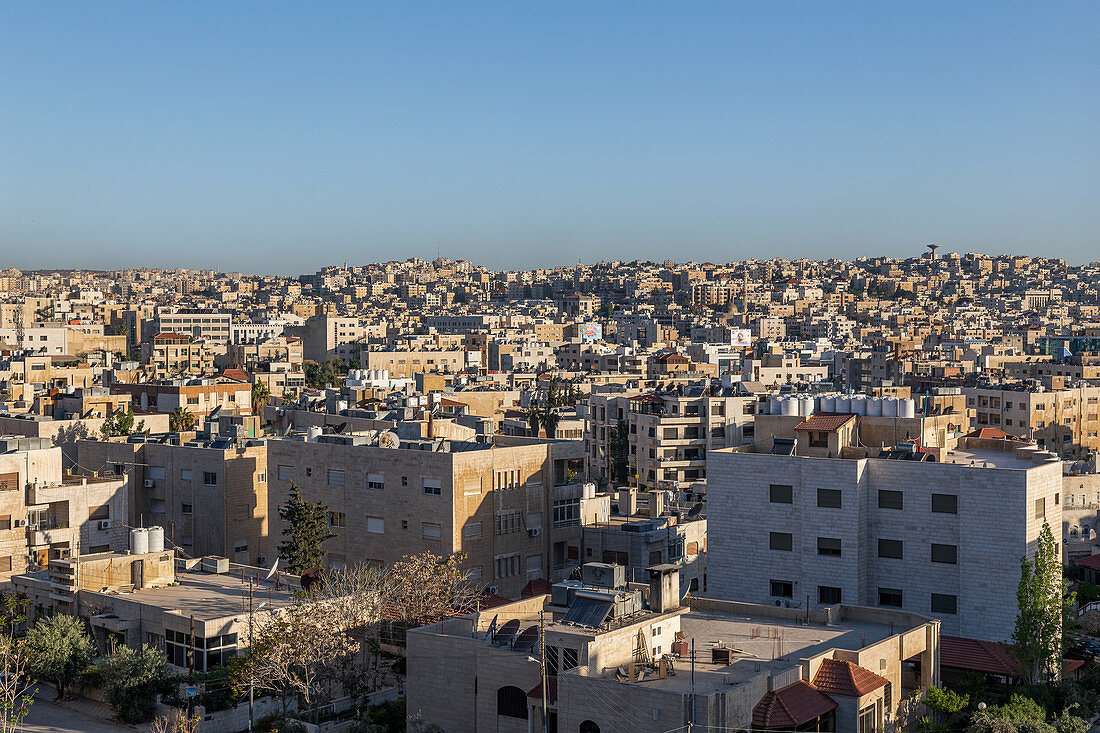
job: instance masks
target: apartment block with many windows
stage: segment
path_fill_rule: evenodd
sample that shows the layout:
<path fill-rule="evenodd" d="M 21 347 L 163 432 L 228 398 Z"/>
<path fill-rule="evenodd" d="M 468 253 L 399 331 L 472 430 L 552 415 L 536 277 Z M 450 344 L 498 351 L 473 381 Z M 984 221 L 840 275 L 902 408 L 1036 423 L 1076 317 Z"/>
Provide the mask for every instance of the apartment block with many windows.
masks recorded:
<path fill-rule="evenodd" d="M 892 458 L 817 458 L 724 450 L 712 452 L 708 459 L 709 559 L 709 593 L 719 597 L 735 596 L 748 601 L 815 610 L 841 603 L 902 609 L 941 618 L 944 633 L 997 641 L 1009 638 L 1014 628 L 1020 558 L 1033 553 L 1044 522 L 1056 532 L 1061 524 L 1062 465 L 1053 455 L 1016 443 L 965 438 L 956 449 L 927 454 L 886 451 Z"/>

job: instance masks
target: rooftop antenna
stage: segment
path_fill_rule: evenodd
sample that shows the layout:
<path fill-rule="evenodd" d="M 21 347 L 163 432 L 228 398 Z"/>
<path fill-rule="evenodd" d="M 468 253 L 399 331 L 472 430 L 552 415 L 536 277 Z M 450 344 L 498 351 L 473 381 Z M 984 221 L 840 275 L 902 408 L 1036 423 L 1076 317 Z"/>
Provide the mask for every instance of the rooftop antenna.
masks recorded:
<path fill-rule="evenodd" d="M 935 261 L 936 257 L 936 250 L 942 245 L 934 244 L 929 244 L 925 246 L 931 251 L 930 259 Z"/>

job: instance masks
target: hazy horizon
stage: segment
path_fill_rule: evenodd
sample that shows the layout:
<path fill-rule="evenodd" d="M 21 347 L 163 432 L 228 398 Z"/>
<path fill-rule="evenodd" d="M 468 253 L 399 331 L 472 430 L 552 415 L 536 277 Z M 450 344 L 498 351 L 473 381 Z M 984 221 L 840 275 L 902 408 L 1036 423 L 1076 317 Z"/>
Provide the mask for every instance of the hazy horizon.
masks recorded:
<path fill-rule="evenodd" d="M 310 273 L 322 265 L 450 256 L 499 269 L 525 269 L 604 260 L 733 261 L 756 258 L 911 257 L 935 241 L 946 251 L 1031 254 L 1089 263 L 1100 249 L 1100 140 L 1100 77 L 1094 40 L 1100 27 L 1100 6 L 1093 3 L 729 4 L 610 3 L 590 6 L 289 4 L 155 5 L 123 2 L 105 5 L 9 4 L 0 7 L 0 83 L 6 102 L 0 132 L 0 266 L 24 269 L 174 267 L 280 274 Z"/>

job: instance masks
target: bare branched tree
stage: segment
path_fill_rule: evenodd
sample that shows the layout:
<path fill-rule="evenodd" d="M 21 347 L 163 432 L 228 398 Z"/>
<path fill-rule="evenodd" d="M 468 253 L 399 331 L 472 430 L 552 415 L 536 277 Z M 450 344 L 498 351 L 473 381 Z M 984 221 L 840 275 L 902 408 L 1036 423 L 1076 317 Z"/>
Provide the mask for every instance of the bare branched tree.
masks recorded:
<path fill-rule="evenodd" d="M 34 690 L 28 681 L 26 658 L 15 642 L 14 636 L 8 634 L 0 636 L 0 733 L 14 733 L 23 729 L 23 720 L 28 713 L 33 700 Z"/>
<path fill-rule="evenodd" d="M 170 718 L 166 716 L 157 717 L 152 723 L 150 727 L 150 733 L 199 733 L 200 729 L 201 717 L 197 715 L 188 719 L 182 711 L 177 710 L 174 717 Z"/>

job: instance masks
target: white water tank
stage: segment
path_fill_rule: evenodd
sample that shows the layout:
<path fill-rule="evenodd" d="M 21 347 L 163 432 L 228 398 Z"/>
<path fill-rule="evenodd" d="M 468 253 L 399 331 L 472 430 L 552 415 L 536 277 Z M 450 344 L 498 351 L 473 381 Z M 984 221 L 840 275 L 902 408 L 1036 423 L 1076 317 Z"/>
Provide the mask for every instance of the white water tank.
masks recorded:
<path fill-rule="evenodd" d="M 772 396 L 769 400 L 769 414 L 774 415 L 780 414 L 780 398 Z"/>
<path fill-rule="evenodd" d="M 164 549 L 164 543 L 165 539 L 164 532 L 164 528 L 160 526 L 148 527 L 148 551 L 151 553 L 162 552 Z"/>
<path fill-rule="evenodd" d="M 840 413 L 848 413 L 851 409 L 851 399 L 845 396 L 838 396 L 836 399 L 835 408 L 835 412 Z"/>
<path fill-rule="evenodd" d="M 826 394 L 821 397 L 820 402 L 820 410 L 826 412 L 834 412 L 836 407 L 837 399 L 836 394 Z"/>
<path fill-rule="evenodd" d="M 307 428 L 307 442 L 312 443 L 316 443 L 318 439 L 323 433 L 322 427 L 317 426 L 311 426 Z"/>
<path fill-rule="evenodd" d="M 798 416 L 798 399 L 794 397 L 781 397 L 780 410 L 782 415 L 793 416 Z"/>
<path fill-rule="evenodd" d="M 858 415 L 862 416 L 866 414 L 866 397 L 861 395 L 851 396 L 850 403 L 850 409 L 849 411 Z"/>
<path fill-rule="evenodd" d="M 882 400 L 882 415 L 885 417 L 898 417 L 898 400 L 894 397 L 884 397 Z"/>
<path fill-rule="evenodd" d="M 898 411 L 899 417 L 906 418 L 911 418 L 915 417 L 915 401 L 911 398 L 906 398 L 899 400 Z"/>
<path fill-rule="evenodd" d="M 883 412 L 882 399 L 877 397 L 867 399 L 866 404 L 866 415 L 869 417 L 881 417 Z"/>
<path fill-rule="evenodd" d="M 814 413 L 815 404 L 815 400 L 813 396 L 806 396 L 799 398 L 800 406 L 800 413 L 802 416 L 809 417 Z"/>
<path fill-rule="evenodd" d="M 131 530 L 130 537 L 130 549 L 133 554 L 144 554 L 149 552 L 149 537 L 148 530 L 143 528 L 136 528 Z"/>

